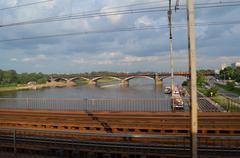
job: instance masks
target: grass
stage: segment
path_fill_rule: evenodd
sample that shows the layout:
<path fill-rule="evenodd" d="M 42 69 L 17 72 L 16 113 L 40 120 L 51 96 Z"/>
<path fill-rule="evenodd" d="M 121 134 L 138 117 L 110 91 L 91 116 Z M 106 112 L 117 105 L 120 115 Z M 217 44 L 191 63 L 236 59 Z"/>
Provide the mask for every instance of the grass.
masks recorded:
<path fill-rule="evenodd" d="M 78 86 L 88 84 L 88 81 L 84 80 L 76 80 L 75 82 Z"/>
<path fill-rule="evenodd" d="M 16 91 L 17 89 L 16 85 L 15 87 L 11 86 L 12 87 L 0 87 L 0 92 L 12 91 Z"/>
<path fill-rule="evenodd" d="M 212 100 L 222 106 L 226 111 L 231 112 L 240 112 L 240 104 L 236 102 L 233 100 L 228 99 L 220 95 L 216 95 L 218 96 L 211 97 Z"/>
<path fill-rule="evenodd" d="M 198 86 L 198 88 L 197 88 L 199 92 L 203 93 L 206 97 L 207 94 L 207 89 L 206 89 L 202 87 Z"/>
<path fill-rule="evenodd" d="M 22 87 L 27 85 L 17 84 L 13 83 L 15 84 L 1 84 L 0 87 L 0 92 L 10 91 L 14 91 L 18 90 L 19 87 Z"/>
<path fill-rule="evenodd" d="M 240 112 L 240 105 L 239 100 L 231 100 L 223 96 L 217 94 L 216 96 L 212 97 L 210 97 L 210 99 L 217 103 L 227 111 L 230 112 Z M 198 91 L 202 93 L 206 96 L 207 92 L 207 89 L 206 89 L 202 87 L 198 87 Z"/>
<path fill-rule="evenodd" d="M 225 91 L 233 93 L 240 96 L 240 88 L 234 88 L 233 90 L 229 90 L 227 86 L 226 85 L 218 84 L 217 82 L 216 86 L 225 90 Z"/>
<path fill-rule="evenodd" d="M 110 78 L 102 78 L 104 79 L 100 79 L 98 82 L 102 83 L 107 82 L 112 82 L 114 80 Z"/>

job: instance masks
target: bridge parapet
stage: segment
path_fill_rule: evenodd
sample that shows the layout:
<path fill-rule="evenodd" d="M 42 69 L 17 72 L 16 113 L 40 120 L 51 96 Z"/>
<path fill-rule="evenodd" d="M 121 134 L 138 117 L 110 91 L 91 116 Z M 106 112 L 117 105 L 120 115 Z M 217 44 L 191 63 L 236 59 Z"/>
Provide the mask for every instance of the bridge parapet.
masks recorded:
<path fill-rule="evenodd" d="M 54 78 L 53 76 L 50 77 L 48 81 L 51 82 L 65 81 L 68 83 L 72 83 L 76 80 L 82 79 L 88 81 L 89 84 L 92 85 L 96 85 L 98 81 L 104 78 L 110 78 L 115 80 L 120 81 L 120 85 L 129 85 L 129 81 L 133 79 L 141 77 L 141 78 L 145 78 L 149 79 L 154 80 L 155 85 L 161 85 L 163 80 L 164 79 L 172 75 L 168 72 L 161 72 L 159 73 L 150 73 L 132 74 L 116 74 L 112 76 L 91 76 L 87 77 L 83 76 L 70 76 L 70 78 L 65 77 L 67 76 Z M 188 77 L 190 76 L 189 72 L 174 72 L 174 75 L 177 76 L 183 76 Z M 204 75 L 207 76 L 214 76 L 215 74 L 208 73 Z"/>

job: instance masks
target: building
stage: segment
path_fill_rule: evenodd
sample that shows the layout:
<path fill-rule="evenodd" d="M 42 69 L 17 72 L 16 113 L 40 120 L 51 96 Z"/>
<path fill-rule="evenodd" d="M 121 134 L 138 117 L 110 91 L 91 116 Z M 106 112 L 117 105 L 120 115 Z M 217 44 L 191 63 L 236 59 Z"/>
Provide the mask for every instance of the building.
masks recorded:
<path fill-rule="evenodd" d="M 235 68 L 240 67 L 240 62 L 234 62 L 236 63 L 232 63 L 231 66 L 233 68 Z"/>
<path fill-rule="evenodd" d="M 221 64 L 221 70 L 223 70 L 228 66 L 226 64 Z"/>

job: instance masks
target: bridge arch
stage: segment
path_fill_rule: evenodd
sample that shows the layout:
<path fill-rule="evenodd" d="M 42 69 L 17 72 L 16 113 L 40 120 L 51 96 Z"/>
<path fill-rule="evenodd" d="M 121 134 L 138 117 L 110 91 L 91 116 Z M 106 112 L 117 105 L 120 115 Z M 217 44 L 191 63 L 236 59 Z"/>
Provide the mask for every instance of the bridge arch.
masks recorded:
<path fill-rule="evenodd" d="M 96 77 L 90 80 L 93 81 L 97 81 L 103 79 L 108 79 L 108 78 L 119 81 L 123 80 L 117 77 L 111 76 L 99 76 L 101 77 Z"/>
<path fill-rule="evenodd" d="M 58 78 L 55 78 L 54 81 L 56 82 L 63 81 L 67 81 L 67 79 L 65 78 L 60 78 L 62 77 Z"/>
<path fill-rule="evenodd" d="M 140 78 L 149 79 L 154 81 L 156 79 L 148 76 L 131 76 L 129 77 L 128 77 L 122 80 L 127 81 L 129 81 L 133 79 Z"/>
<path fill-rule="evenodd" d="M 80 77 L 75 77 L 67 79 L 69 81 L 73 81 L 71 82 L 82 79 L 83 80 L 90 81 L 91 79 L 84 77 L 78 76 Z"/>

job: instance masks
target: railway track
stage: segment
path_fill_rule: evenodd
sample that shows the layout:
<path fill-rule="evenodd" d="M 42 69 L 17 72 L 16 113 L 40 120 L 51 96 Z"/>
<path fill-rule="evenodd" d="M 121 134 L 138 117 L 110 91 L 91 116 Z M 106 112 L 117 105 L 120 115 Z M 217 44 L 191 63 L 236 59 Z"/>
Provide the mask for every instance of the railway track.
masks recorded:
<path fill-rule="evenodd" d="M 197 94 L 198 96 L 198 105 L 199 111 L 204 112 L 222 112 L 223 110 L 222 108 L 218 107 L 217 106 L 212 103 L 214 102 L 209 101 L 205 96 L 199 93 Z"/>
<path fill-rule="evenodd" d="M 30 154 L 40 155 L 44 152 L 45 156 L 70 157 L 109 157 L 119 158 L 138 157 L 142 155 L 146 157 L 188 157 L 190 149 L 189 145 L 190 143 L 189 135 L 190 123 L 189 112 L 158 112 L 154 113 L 148 112 L 97 112 L 93 113 L 88 111 L 74 112 L 53 111 L 45 110 L 18 110 L 0 109 L 0 151 L 5 152 L 9 152 L 17 151 L 18 154 Z M 240 136 L 240 113 L 209 113 L 201 112 L 199 115 L 199 152 L 202 158 L 208 157 L 217 158 L 221 158 L 231 157 L 236 158 L 239 156 Z"/>
<path fill-rule="evenodd" d="M 31 152 L 38 151 L 38 153 L 44 153 L 46 157 L 46 155 L 52 155 L 56 154 L 57 156 L 66 157 L 72 157 L 73 154 L 84 152 L 89 153 L 101 154 L 103 155 L 98 157 L 104 157 L 108 154 L 110 154 L 106 157 L 124 157 L 121 155 L 133 155 L 137 157 L 141 155 L 147 157 L 147 156 L 156 157 L 164 156 L 181 157 L 189 157 L 190 153 L 189 154 L 190 149 L 189 144 L 190 144 L 190 140 L 188 136 L 171 136 L 149 135 L 125 134 L 113 134 L 109 133 L 105 134 L 93 133 L 86 133 L 63 131 L 32 130 L 22 129 L 16 130 L 21 133 L 24 131 L 30 133 L 52 133 L 56 134 L 55 137 L 45 136 L 31 135 L 25 135 L 17 134 L 6 136 L 0 136 L 1 145 L 1 150 L 11 149 L 14 151 L 22 154 L 27 152 Z M 203 136 L 199 138 L 199 149 L 200 157 L 212 157 L 216 158 L 225 157 L 231 157 L 236 158 L 240 155 L 239 145 L 240 147 L 239 137 L 233 136 L 227 136 L 223 137 L 215 136 Z M 60 134 L 65 135 L 71 135 L 71 138 L 61 137 L 60 138 Z M 147 141 L 140 141 L 140 139 L 147 140 L 152 139 L 156 140 L 150 143 Z M 112 142 L 113 138 L 126 138 L 121 140 L 113 141 Z M 85 139 L 76 136 L 76 135 L 83 136 Z M 3 130 L 14 130 L 12 129 L 0 129 Z M 101 136 L 100 140 L 96 139 Z M 85 156 L 89 158 L 89 155 Z M 231 142 L 230 144 L 226 142 Z"/>
<path fill-rule="evenodd" d="M 20 110 L 0 110 L 0 127 L 23 128 L 37 129 L 58 130 L 65 130 L 87 132 L 112 133 L 125 133 L 148 134 L 154 134 L 167 135 L 171 134 L 176 135 L 188 135 L 189 133 L 190 124 L 189 113 L 180 112 L 172 113 L 168 112 L 158 113 L 111 113 L 104 112 L 100 113 L 80 112 L 60 112 L 54 111 Z M 240 113 L 199 113 L 199 134 L 204 135 L 240 135 Z"/>

